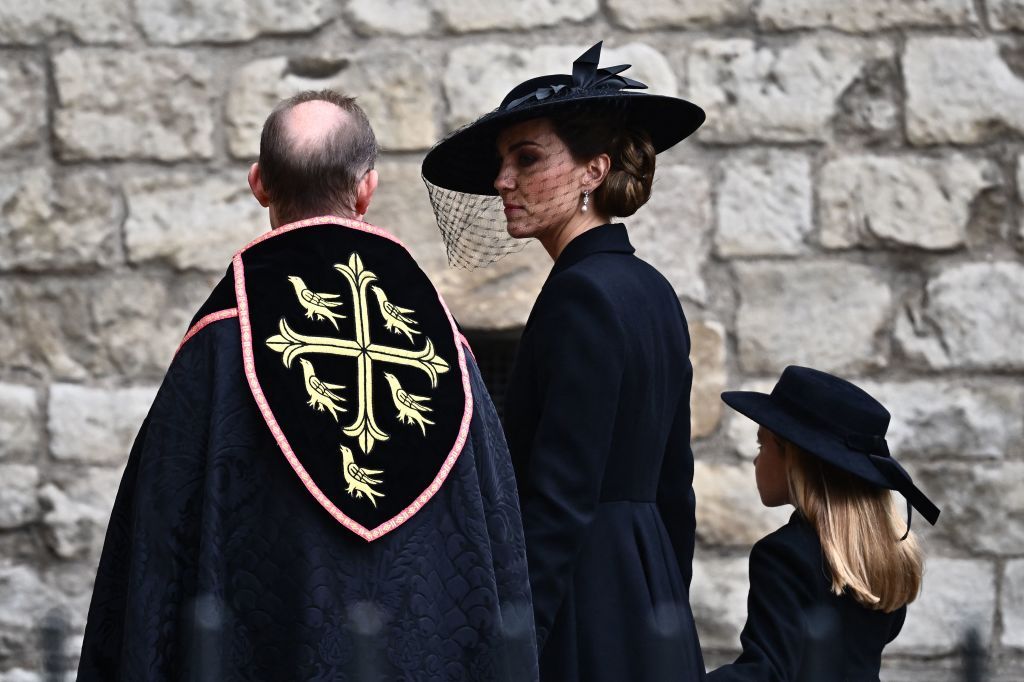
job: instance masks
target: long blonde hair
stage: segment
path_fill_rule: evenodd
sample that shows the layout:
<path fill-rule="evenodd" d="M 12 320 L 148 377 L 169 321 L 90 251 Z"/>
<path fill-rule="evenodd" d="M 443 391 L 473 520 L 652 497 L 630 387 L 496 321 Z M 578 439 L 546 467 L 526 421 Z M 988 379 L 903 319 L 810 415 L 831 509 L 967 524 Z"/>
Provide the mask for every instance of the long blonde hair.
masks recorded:
<path fill-rule="evenodd" d="M 799 447 L 783 440 L 791 501 L 817 532 L 830 573 L 833 593 L 840 595 L 847 592 L 859 603 L 871 609 L 891 612 L 913 601 L 919 592 L 923 573 L 923 558 L 919 544 L 913 532 L 900 542 L 907 525 L 889 490 L 869 483 L 802 451 Z"/>

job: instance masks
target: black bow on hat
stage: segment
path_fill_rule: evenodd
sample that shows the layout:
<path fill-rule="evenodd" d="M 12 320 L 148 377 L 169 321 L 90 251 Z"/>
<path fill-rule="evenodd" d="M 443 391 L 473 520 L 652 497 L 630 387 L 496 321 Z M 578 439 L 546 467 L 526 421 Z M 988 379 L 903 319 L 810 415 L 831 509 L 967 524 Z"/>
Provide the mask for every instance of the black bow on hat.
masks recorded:
<path fill-rule="evenodd" d="M 916 509 L 934 526 L 941 511 L 914 483 L 910 475 L 891 455 L 885 436 L 891 415 L 877 400 L 850 382 L 821 371 L 805 367 L 788 366 L 770 394 L 754 392 L 732 391 L 723 393 L 722 398 L 727 404 L 780 437 L 796 445 L 809 454 L 875 485 L 897 491 L 908 501 L 907 534 L 910 528 L 910 508 Z"/>

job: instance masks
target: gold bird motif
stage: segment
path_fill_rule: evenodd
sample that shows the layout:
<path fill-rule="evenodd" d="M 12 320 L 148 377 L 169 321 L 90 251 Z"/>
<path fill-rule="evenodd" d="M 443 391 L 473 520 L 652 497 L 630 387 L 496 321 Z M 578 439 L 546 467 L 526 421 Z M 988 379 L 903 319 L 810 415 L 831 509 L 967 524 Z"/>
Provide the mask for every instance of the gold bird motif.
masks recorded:
<path fill-rule="evenodd" d="M 300 357 L 299 361 L 302 367 L 304 384 L 310 399 L 306 404 L 320 411 L 328 410 L 336 422 L 338 421 L 337 411 L 346 412 L 338 403 L 345 402 L 343 398 L 332 391 L 344 389 L 344 386 L 321 381 L 314 373 L 314 369 L 310 361 Z"/>
<path fill-rule="evenodd" d="M 395 305 L 389 301 L 384 291 L 378 286 L 370 287 L 378 300 L 380 310 L 385 322 L 385 328 L 396 333 L 404 333 L 410 341 L 413 341 L 412 335 L 421 333 L 411 327 L 418 323 L 407 315 L 415 312 L 411 309 L 403 308 Z"/>
<path fill-rule="evenodd" d="M 339 298 L 341 294 L 319 293 L 311 291 L 299 276 L 289 276 L 288 280 L 292 284 L 300 303 L 306 311 L 306 318 L 320 320 L 327 319 L 338 330 L 336 319 L 344 319 L 344 315 L 334 312 L 330 309 L 343 305 L 341 302 L 330 300 Z"/>
<path fill-rule="evenodd" d="M 348 486 L 346 492 L 359 500 L 365 494 L 372 505 L 376 507 L 375 497 L 382 497 L 386 495 L 375 490 L 370 486 L 382 484 L 382 480 L 373 477 L 382 474 L 383 470 L 374 470 L 361 467 L 354 462 L 354 456 L 351 449 L 342 444 L 341 449 L 343 464 L 343 473 Z"/>
<path fill-rule="evenodd" d="M 429 397 L 411 394 L 404 390 L 395 376 L 385 372 L 384 376 L 390 386 L 393 402 L 398 411 L 398 418 L 400 422 L 410 424 L 417 423 L 425 437 L 425 425 L 435 423 L 425 418 L 422 413 L 433 411 L 425 403 L 429 401 Z"/>

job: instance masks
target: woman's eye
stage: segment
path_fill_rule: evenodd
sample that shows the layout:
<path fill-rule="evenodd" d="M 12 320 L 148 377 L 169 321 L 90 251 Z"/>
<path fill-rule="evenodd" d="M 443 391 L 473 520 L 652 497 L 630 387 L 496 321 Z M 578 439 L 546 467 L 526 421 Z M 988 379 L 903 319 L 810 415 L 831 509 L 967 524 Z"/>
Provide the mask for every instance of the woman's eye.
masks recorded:
<path fill-rule="evenodd" d="M 518 158 L 518 164 L 522 167 L 527 167 L 531 165 L 537 161 L 537 159 L 534 155 L 528 154 L 521 154 Z"/>

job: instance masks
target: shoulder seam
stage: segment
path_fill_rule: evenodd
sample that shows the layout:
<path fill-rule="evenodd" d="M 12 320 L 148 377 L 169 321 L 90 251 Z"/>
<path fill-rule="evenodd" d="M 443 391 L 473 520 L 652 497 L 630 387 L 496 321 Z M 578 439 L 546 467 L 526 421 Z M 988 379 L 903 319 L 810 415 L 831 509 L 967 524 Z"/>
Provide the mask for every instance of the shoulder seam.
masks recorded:
<path fill-rule="evenodd" d="M 236 318 L 238 315 L 238 308 L 230 308 L 214 312 L 206 315 L 196 322 L 187 332 L 180 343 L 174 354 L 176 356 L 186 344 L 193 337 L 204 328 L 215 322 L 227 319 Z"/>

